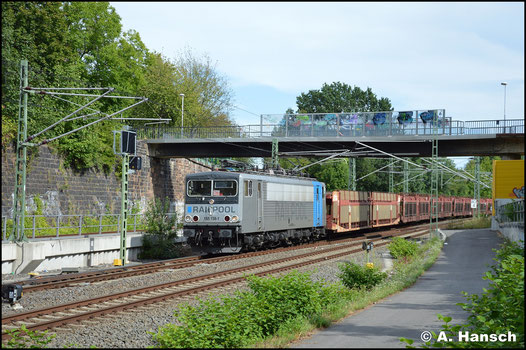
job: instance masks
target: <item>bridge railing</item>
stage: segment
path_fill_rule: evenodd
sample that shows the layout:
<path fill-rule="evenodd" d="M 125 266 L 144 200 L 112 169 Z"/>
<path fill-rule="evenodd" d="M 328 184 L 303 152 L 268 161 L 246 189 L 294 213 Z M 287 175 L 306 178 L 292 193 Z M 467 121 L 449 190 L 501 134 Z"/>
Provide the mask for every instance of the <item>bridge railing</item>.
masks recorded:
<path fill-rule="evenodd" d="M 524 224 L 524 199 L 519 199 L 521 200 L 517 200 L 503 204 L 499 204 L 497 203 L 495 208 L 497 220 L 501 223 L 520 223 Z"/>
<path fill-rule="evenodd" d="M 494 120 L 472 121 L 468 121 L 464 122 L 465 129 L 464 134 L 474 135 L 489 134 L 517 134 L 524 133 L 524 120 L 516 119 L 510 120 Z"/>
<path fill-rule="evenodd" d="M 333 113 L 274 115 L 262 115 L 260 124 L 241 126 L 189 127 L 184 128 L 162 125 L 138 128 L 139 137 L 150 139 L 215 138 L 305 137 L 360 137 L 422 135 L 431 135 L 436 131 L 438 135 L 453 135 L 513 134 L 524 133 L 524 120 L 519 119 L 505 120 L 457 121 L 445 116 L 444 110 L 428 110 L 426 111 L 386 112 Z M 274 122 L 264 124 L 262 120 Z M 412 118 L 417 115 L 421 118 Z"/>

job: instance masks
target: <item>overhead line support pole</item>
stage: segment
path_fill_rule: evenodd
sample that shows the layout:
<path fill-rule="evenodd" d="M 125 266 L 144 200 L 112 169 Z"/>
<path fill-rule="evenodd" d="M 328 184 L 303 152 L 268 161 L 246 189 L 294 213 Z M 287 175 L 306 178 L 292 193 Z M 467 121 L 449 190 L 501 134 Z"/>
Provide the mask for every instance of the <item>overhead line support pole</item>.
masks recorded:
<path fill-rule="evenodd" d="M 394 161 L 391 159 L 389 159 L 389 191 L 390 193 L 394 193 L 394 180 L 393 167 Z"/>
<path fill-rule="evenodd" d="M 405 193 L 409 193 L 409 176 L 408 163 L 406 162 L 404 162 L 404 167 L 403 176 L 404 174 L 403 191 Z"/>
<path fill-rule="evenodd" d="M 271 153 L 272 159 L 271 164 L 273 169 L 278 169 L 279 164 L 278 151 L 278 140 L 277 138 L 273 138 L 272 143 L 272 155 Z"/>
<path fill-rule="evenodd" d="M 25 222 L 25 201 L 26 179 L 27 155 L 27 145 L 24 144 L 27 137 L 27 106 L 28 96 L 24 89 L 28 84 L 28 60 L 22 60 L 20 67 L 20 93 L 19 112 L 17 138 L 16 151 L 15 187 L 13 211 L 13 231 L 8 240 L 18 242 L 27 240 L 24 230 Z"/>
<path fill-rule="evenodd" d="M 439 214 L 438 210 L 439 205 L 438 200 L 438 139 L 438 115 L 437 117 L 432 119 L 432 156 L 433 164 L 432 162 L 431 183 L 431 204 L 430 227 L 430 235 L 438 235 L 438 220 Z"/>
<path fill-rule="evenodd" d="M 349 190 L 356 191 L 356 157 L 349 157 Z"/>
<path fill-rule="evenodd" d="M 474 199 L 476 199 L 476 216 L 478 217 L 480 214 L 480 158 L 479 156 L 475 156 L 475 173 L 476 181 L 474 185 Z M 475 210 L 473 212 L 475 215 Z"/>

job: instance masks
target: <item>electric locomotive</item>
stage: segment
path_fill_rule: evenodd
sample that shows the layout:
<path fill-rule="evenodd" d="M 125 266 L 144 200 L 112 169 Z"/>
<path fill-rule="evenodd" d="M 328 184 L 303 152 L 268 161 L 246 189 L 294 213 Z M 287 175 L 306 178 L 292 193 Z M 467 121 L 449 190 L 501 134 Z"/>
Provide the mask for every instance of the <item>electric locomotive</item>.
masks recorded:
<path fill-rule="evenodd" d="M 235 172 L 213 171 L 186 175 L 185 179 L 186 189 L 183 233 L 194 252 L 202 254 L 207 253 L 237 253 L 243 251 L 255 250 L 310 241 L 325 237 L 325 184 L 313 179 L 281 175 L 272 175 L 253 172 L 241 173 Z"/>

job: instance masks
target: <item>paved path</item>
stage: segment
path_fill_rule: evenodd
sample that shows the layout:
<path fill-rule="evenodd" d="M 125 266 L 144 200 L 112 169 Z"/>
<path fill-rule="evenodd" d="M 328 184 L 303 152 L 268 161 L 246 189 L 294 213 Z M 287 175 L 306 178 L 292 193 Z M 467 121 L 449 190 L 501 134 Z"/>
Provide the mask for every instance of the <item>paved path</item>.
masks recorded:
<path fill-rule="evenodd" d="M 386 298 L 375 305 L 344 319 L 330 327 L 316 333 L 310 338 L 294 343 L 291 347 L 306 348 L 404 348 L 406 344 L 399 341 L 400 336 L 415 340 L 414 346 L 421 344 L 420 335 L 425 330 L 439 332 L 443 323 L 436 318 L 437 313 L 454 318 L 451 323 L 461 323 L 467 319 L 468 313 L 455 303 L 466 302 L 460 291 L 482 294 L 482 288 L 487 286 L 487 280 L 482 280 L 482 276 L 494 262 L 494 253 L 491 248 L 498 248 L 498 244 L 502 242 L 495 232 L 488 230 L 456 230 L 444 231 L 448 237 L 441 253 L 433 266 L 423 274 L 413 286 L 401 292 Z"/>

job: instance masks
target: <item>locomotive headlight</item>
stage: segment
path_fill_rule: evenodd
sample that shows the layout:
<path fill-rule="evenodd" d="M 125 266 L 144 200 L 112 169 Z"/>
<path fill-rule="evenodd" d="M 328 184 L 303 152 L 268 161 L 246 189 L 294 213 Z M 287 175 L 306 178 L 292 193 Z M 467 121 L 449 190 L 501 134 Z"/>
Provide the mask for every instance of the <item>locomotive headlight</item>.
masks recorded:
<path fill-rule="evenodd" d="M 239 220 L 238 216 L 233 215 L 235 216 L 232 217 L 232 222 L 237 222 Z"/>
<path fill-rule="evenodd" d="M 192 217 L 190 215 L 186 215 L 185 217 L 185 221 L 187 222 L 191 222 L 192 221 Z"/>

